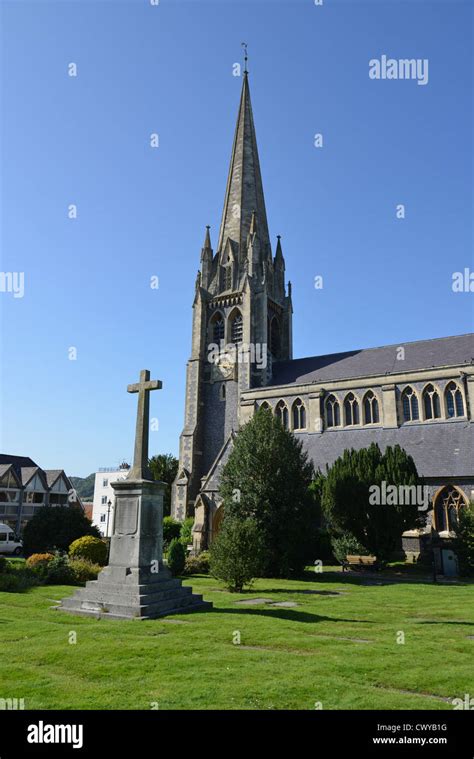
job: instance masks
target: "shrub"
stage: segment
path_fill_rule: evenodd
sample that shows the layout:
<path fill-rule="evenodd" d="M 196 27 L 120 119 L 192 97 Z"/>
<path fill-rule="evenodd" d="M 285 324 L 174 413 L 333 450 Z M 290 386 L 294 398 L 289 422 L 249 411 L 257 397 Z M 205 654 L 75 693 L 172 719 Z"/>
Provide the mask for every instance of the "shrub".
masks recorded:
<path fill-rule="evenodd" d="M 262 573 L 262 541 L 257 522 L 251 518 L 242 520 L 229 517 L 224 517 L 221 530 L 211 545 L 210 560 L 210 567 L 212 575 L 218 579 L 223 581 L 230 591 L 241 592 L 245 585 L 251 585 L 255 577 Z"/>
<path fill-rule="evenodd" d="M 96 564 L 84 559 L 78 558 L 70 561 L 69 566 L 72 571 L 75 583 L 80 584 L 84 584 L 88 581 L 92 580 L 96 580 L 102 568 L 99 564 Z"/>
<path fill-rule="evenodd" d="M 67 556 L 57 554 L 47 565 L 45 575 L 44 577 L 46 584 L 74 584 L 75 580 L 74 574 L 72 570 Z"/>
<path fill-rule="evenodd" d="M 39 583 L 39 581 L 32 572 L 22 567 L 22 568 L 0 574 L 0 591 L 5 592 L 22 592 Z"/>
<path fill-rule="evenodd" d="M 4 556 L 0 556 L 0 573 L 4 573 L 8 571 L 9 563 L 5 557 Z"/>
<path fill-rule="evenodd" d="M 459 514 L 459 525 L 457 531 L 457 537 L 455 549 L 458 556 L 460 572 L 461 576 L 470 576 L 474 575 L 474 503 L 471 503 L 469 507 L 460 509 Z"/>
<path fill-rule="evenodd" d="M 202 574 L 208 574 L 210 569 L 210 555 L 208 551 L 204 551 L 196 556 L 190 556 L 186 557 L 184 572 L 185 575 Z"/>
<path fill-rule="evenodd" d="M 367 551 L 357 540 L 351 533 L 345 533 L 341 535 L 332 537 L 331 542 L 333 554 L 337 560 L 342 564 L 346 559 L 346 555 L 367 555 Z"/>
<path fill-rule="evenodd" d="M 31 569 L 35 569 L 37 567 L 44 567 L 54 558 L 54 554 L 50 553 L 36 553 L 31 555 L 30 555 L 26 561 L 26 566 Z"/>
<path fill-rule="evenodd" d="M 184 548 L 178 538 L 174 538 L 169 545 L 167 560 L 168 567 L 174 576 L 183 574 L 185 565 L 185 553 Z"/>
<path fill-rule="evenodd" d="M 181 525 L 180 534 L 180 540 L 184 547 L 192 543 L 192 530 L 194 523 L 194 517 L 187 517 Z"/>
<path fill-rule="evenodd" d="M 100 534 L 97 528 L 88 520 L 81 507 L 77 505 L 55 507 L 49 506 L 40 507 L 31 520 L 26 524 L 23 534 L 23 543 L 25 555 L 55 550 L 67 551 L 72 542 L 85 535 L 92 535 L 98 538 Z"/>
<path fill-rule="evenodd" d="M 173 539 L 177 539 L 180 537 L 181 527 L 181 523 L 175 520 L 172 517 L 168 516 L 163 518 L 163 539 L 164 547 L 167 548 L 170 544 Z"/>
<path fill-rule="evenodd" d="M 84 559 L 91 563 L 103 566 L 107 563 L 107 544 L 102 540 L 92 536 L 86 535 L 74 541 L 69 547 L 69 557 Z"/>

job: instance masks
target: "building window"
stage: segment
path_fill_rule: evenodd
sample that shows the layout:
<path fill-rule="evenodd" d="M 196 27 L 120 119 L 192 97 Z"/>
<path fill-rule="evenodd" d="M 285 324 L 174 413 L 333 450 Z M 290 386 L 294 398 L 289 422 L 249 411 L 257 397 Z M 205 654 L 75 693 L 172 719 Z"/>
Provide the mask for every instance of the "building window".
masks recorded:
<path fill-rule="evenodd" d="M 225 383 L 222 383 L 220 387 L 219 394 L 220 400 L 224 401 L 226 398 L 226 387 Z"/>
<path fill-rule="evenodd" d="M 435 419 L 439 419 L 441 416 L 440 402 L 438 393 L 432 384 L 426 386 L 423 392 L 423 397 L 424 415 L 426 420 Z"/>
<path fill-rule="evenodd" d="M 226 265 L 221 271 L 221 285 L 223 291 L 232 290 L 232 265 Z"/>
<path fill-rule="evenodd" d="M 103 488 L 108 487 L 108 479 L 103 479 L 103 485 L 101 486 L 105 487 Z"/>
<path fill-rule="evenodd" d="M 366 393 L 364 400 L 364 424 L 374 424 L 379 423 L 379 410 L 378 401 L 374 393 L 371 390 Z"/>
<path fill-rule="evenodd" d="M 243 330 L 243 323 L 242 316 L 238 310 L 231 319 L 231 343 L 237 344 L 242 342 Z"/>
<path fill-rule="evenodd" d="M 455 532 L 458 526 L 459 518 L 459 510 L 466 506 L 466 500 L 461 491 L 453 486 L 446 486 L 436 495 L 434 503 L 434 515 L 435 527 L 438 532 L 442 532 L 446 531 Z"/>
<path fill-rule="evenodd" d="M 106 519 L 106 514 L 104 513 L 103 512 L 100 516 L 100 521 L 101 523 L 105 523 Z"/>
<path fill-rule="evenodd" d="M 405 422 L 414 421 L 419 420 L 419 408 L 417 395 L 411 387 L 406 387 L 402 394 L 403 417 Z"/>
<path fill-rule="evenodd" d="M 329 395 L 326 401 L 326 419 L 327 427 L 333 427 L 340 426 L 340 407 L 338 401 L 334 395 Z"/>
<path fill-rule="evenodd" d="M 350 426 L 359 424 L 359 406 L 358 402 L 353 393 L 349 393 L 346 397 L 344 403 L 345 425 Z"/>
<path fill-rule="evenodd" d="M 219 312 L 214 315 L 211 321 L 212 329 L 212 339 L 214 343 L 220 343 L 221 340 L 224 340 L 224 320 L 221 314 Z"/>
<path fill-rule="evenodd" d="M 450 382 L 447 386 L 445 391 L 446 411 L 448 418 L 460 417 L 464 416 L 464 410 L 462 393 L 455 382 Z"/>
<path fill-rule="evenodd" d="M 103 495 L 101 499 L 101 503 L 102 505 L 106 505 L 107 503 L 107 495 Z"/>
<path fill-rule="evenodd" d="M 266 411 L 271 411 L 270 405 L 265 401 L 258 407 Z"/>
<path fill-rule="evenodd" d="M 279 358 L 281 350 L 280 329 L 279 323 L 277 317 L 272 317 L 270 324 L 270 349 L 271 353 L 274 358 Z"/>
<path fill-rule="evenodd" d="M 293 429 L 297 430 L 306 428 L 306 411 L 304 403 L 299 398 L 294 401 L 292 412 L 293 410 Z"/>
<path fill-rule="evenodd" d="M 280 400 L 276 407 L 276 413 L 275 411 L 277 417 L 280 421 L 284 429 L 288 429 L 288 419 L 289 417 L 288 412 L 288 408 L 283 400 Z"/>

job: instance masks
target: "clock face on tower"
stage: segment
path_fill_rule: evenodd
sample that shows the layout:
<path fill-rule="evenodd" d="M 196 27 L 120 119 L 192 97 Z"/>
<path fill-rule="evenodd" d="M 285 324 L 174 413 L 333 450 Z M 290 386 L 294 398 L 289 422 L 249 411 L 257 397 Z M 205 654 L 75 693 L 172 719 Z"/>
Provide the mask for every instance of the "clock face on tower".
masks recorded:
<path fill-rule="evenodd" d="M 234 375 L 235 363 L 233 357 L 228 353 L 222 353 L 216 361 L 213 367 L 213 379 L 216 380 L 231 379 Z"/>

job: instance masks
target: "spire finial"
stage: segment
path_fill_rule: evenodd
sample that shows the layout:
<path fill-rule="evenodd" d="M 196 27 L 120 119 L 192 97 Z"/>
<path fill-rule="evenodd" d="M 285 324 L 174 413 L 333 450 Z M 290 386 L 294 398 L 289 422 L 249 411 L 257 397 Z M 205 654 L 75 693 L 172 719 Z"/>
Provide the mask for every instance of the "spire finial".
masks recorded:
<path fill-rule="evenodd" d="M 248 58 L 247 47 L 247 43 L 243 42 L 242 41 L 241 45 L 244 50 L 244 74 L 248 74 L 247 65 Z"/>

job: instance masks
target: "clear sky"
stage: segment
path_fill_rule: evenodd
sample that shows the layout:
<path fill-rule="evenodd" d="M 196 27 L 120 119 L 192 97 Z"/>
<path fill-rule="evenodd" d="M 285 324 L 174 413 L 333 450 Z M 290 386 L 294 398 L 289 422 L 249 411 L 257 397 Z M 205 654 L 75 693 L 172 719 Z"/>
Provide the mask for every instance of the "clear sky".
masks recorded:
<path fill-rule="evenodd" d="M 137 396 L 126 394 L 126 384 L 136 381 L 142 367 L 163 381 L 163 389 L 151 394 L 151 415 L 159 419 L 159 430 L 150 434 L 150 453 L 177 452 L 184 411 L 185 365 L 189 355 L 194 284 L 206 223 L 216 245 L 241 84 L 232 67 L 241 60 L 241 41 L 248 42 L 250 84 L 271 237 L 281 234 L 288 276 L 293 285 L 295 358 L 469 332 L 473 327 L 473 293 L 452 293 L 452 272 L 472 268 L 473 126 L 473 3 L 453 0 L 373 2 L 325 0 L 320 8 L 311 0 L 232 2 L 161 0 L 156 7 L 148 1 L 2 1 L 1 116 L 2 135 L 1 240 L 2 272 L 24 272 L 24 298 L 1 292 L 2 452 L 31 456 L 43 468 L 63 468 L 71 475 L 83 475 L 132 457 Z M 429 82 L 369 79 L 369 60 L 382 57 L 429 59 Z M 396 219 L 396 205 L 405 204 L 405 219 Z M 68 218 L 68 205 L 77 204 L 77 219 Z M 150 147 L 150 134 L 159 134 L 159 148 Z M 323 148 L 314 147 L 314 134 L 323 134 Z M 323 290 L 313 287 L 316 275 L 323 275 Z M 77 77 L 68 76 L 69 63 L 77 64 Z M 159 289 L 149 287 L 152 276 L 159 276 Z"/>

